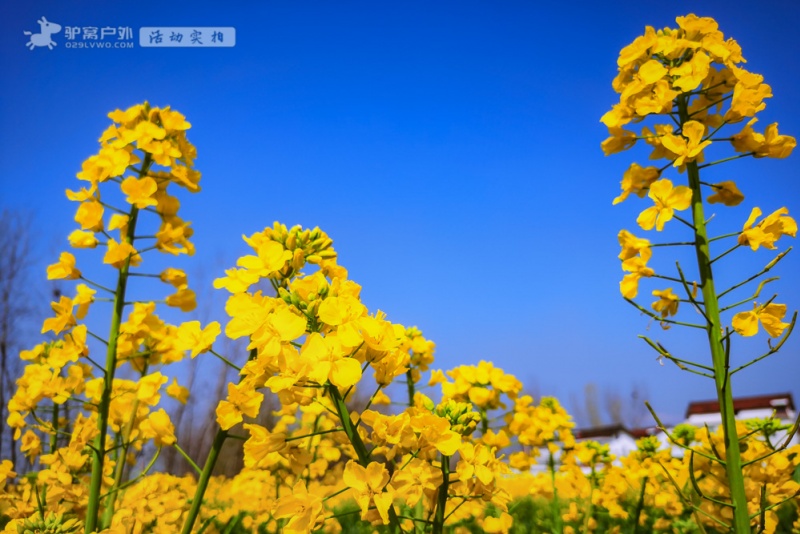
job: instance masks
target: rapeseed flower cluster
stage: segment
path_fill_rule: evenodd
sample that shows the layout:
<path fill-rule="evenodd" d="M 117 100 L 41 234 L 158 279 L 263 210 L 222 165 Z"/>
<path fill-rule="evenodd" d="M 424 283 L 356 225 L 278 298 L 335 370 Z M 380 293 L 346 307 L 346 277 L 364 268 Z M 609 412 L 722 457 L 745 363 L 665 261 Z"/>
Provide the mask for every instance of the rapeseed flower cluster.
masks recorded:
<path fill-rule="evenodd" d="M 190 125 L 178 111 L 143 104 L 108 114 L 112 123 L 100 137 L 100 150 L 84 162 L 77 177 L 87 185 L 76 191 L 66 190 L 67 199 L 78 203 L 74 221 L 80 226 L 67 238 L 73 249 L 103 249 L 102 262 L 115 270 L 115 290 L 86 277 L 78 267 L 77 257 L 71 252 L 61 252 L 57 262 L 47 268 L 48 280 L 77 280 L 74 297 L 63 295 L 52 306 L 54 316 L 45 319 L 41 331 L 57 337 L 19 355 L 27 364 L 9 403 L 9 423 L 26 459 L 39 467 L 30 490 L 6 512 L 12 528 L 38 508 L 41 520 L 75 514 L 80 519 L 66 518 L 61 523 L 92 531 L 117 525 L 123 532 L 134 521 L 113 513 L 118 489 L 147 443 L 159 448 L 177 443 L 168 411 L 160 407 L 162 392 L 185 403 L 189 391 L 170 378 L 161 372 L 170 364 L 181 361 L 189 350 L 193 356 L 209 348 L 214 339 L 212 324 L 199 336 L 195 324 L 172 326 L 156 315 L 156 303 L 126 300 L 127 283 L 135 277 L 158 277 L 175 291 L 162 302 L 188 312 L 196 306 L 194 292 L 189 288 L 185 272 L 169 267 L 159 275 L 142 272 L 145 255 L 152 250 L 174 255 L 194 255 L 191 225 L 179 217 L 180 200 L 171 194 L 176 186 L 192 192 L 199 191 L 200 173 L 193 168 L 197 150 L 185 137 Z M 97 301 L 112 301 L 112 327 L 108 337 L 89 331 L 84 321 Z M 144 217 L 154 215 L 158 222 L 152 235 L 144 235 L 136 228 L 150 223 Z M 105 360 L 89 347 L 93 338 L 106 347 Z M 104 501 L 104 518 L 99 518 L 101 494 Z"/>
<path fill-rule="evenodd" d="M 690 459 L 699 456 L 704 469 L 700 482 L 689 465 L 690 480 L 699 499 L 690 502 L 693 511 L 716 520 L 716 526 L 739 533 L 778 524 L 772 509 L 796 495 L 763 483 L 758 496 L 745 473 L 749 464 L 740 449 L 746 439 L 735 422 L 730 376 L 777 352 L 793 328 L 797 315 L 786 321 L 787 305 L 773 302 L 777 295 L 765 301 L 757 300 L 765 284 L 775 278 L 762 281 L 750 297 L 724 304 L 730 294 L 767 273 L 788 251 L 782 253 L 758 273 L 722 291 L 716 289 L 714 275 L 718 262 L 741 247 L 775 249 L 782 236 L 796 237 L 797 223 L 782 206 L 759 221 L 763 210 L 754 206 L 741 231 L 710 237 L 711 220 L 704 217 L 705 204 L 719 204 L 733 208 L 745 202 L 745 196 L 733 179 L 710 183 L 700 178 L 703 169 L 744 157 L 785 158 L 797 147 L 795 137 L 779 133 L 777 122 L 758 132 L 756 115 L 763 110 L 773 91 L 761 75 L 745 70 L 741 47 L 731 37 L 726 39 L 712 18 L 689 15 L 675 19 L 679 27 L 659 30 L 650 27 L 620 52 L 613 88 L 620 95 L 618 103 L 601 118 L 611 135 L 601 144 L 605 155 L 626 151 L 643 140 L 650 151 L 649 160 L 662 160 L 660 166 L 630 165 L 621 182 L 622 193 L 612 201 L 617 205 L 633 195 L 653 202 L 635 219 L 642 230 L 662 232 L 675 219 L 691 229 L 690 240 L 670 243 L 654 243 L 622 229 L 618 236 L 624 275 L 619 287 L 623 297 L 666 329 L 674 325 L 706 330 L 711 356 L 711 364 L 673 355 L 663 344 L 642 336 L 657 353 L 684 370 L 713 380 L 720 405 L 723 435 L 728 447 L 723 451 L 712 443 L 713 453 L 681 443 Z M 695 249 L 697 272 L 686 271 L 678 263 L 675 273 L 658 272 L 648 265 L 655 247 L 688 246 Z M 732 368 L 731 338 L 735 333 L 745 337 L 756 335 L 761 325 L 770 337 L 780 339 L 776 345 L 768 344 L 768 352 Z M 640 281 L 647 277 L 675 284 L 653 290 L 649 309 L 632 301 L 638 294 Z M 715 161 L 705 161 L 712 147 L 721 149 L 727 145 L 734 154 Z M 691 322 L 678 319 L 681 308 L 698 312 L 702 320 Z M 712 253 L 717 241 L 736 239 L 731 249 Z M 658 123 L 633 129 L 649 117 L 655 117 Z M 725 315 L 752 302 L 753 309 Z M 721 130 L 738 129 L 723 135 Z M 775 454 L 765 452 L 763 460 Z"/>

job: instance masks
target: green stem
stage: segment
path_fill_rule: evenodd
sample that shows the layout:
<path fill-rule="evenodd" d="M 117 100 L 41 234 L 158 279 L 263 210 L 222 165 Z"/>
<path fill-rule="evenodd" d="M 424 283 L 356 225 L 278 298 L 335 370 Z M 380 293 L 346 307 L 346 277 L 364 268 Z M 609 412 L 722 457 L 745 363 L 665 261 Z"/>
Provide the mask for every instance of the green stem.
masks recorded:
<path fill-rule="evenodd" d="M 741 234 L 741 232 L 732 232 L 734 233 L 730 233 L 714 237 L 709 239 L 709 243 L 719 240 L 731 237 L 737 236 Z"/>
<path fill-rule="evenodd" d="M 90 285 L 107 292 L 114 295 L 114 291 L 106 287 L 92 281 L 88 279 L 83 276 L 80 276 L 80 279 L 87 283 L 89 285 Z"/>
<path fill-rule="evenodd" d="M 639 531 L 639 520 L 644 507 L 646 488 L 648 482 L 648 478 L 649 477 L 645 476 L 642 481 L 639 498 L 635 512 L 633 518 L 632 533 L 635 534 Z"/>
<path fill-rule="evenodd" d="M 415 385 L 412 376 L 412 372 L 410 368 L 406 373 L 406 378 L 408 394 L 408 407 L 414 407 Z"/>
<path fill-rule="evenodd" d="M 222 447 L 227 436 L 227 431 L 219 429 L 213 442 L 212 447 L 207 457 L 206 462 L 198 480 L 196 491 L 191 503 L 191 508 L 182 529 L 182 534 L 190 534 L 197 518 L 210 477 Z"/>
<path fill-rule="evenodd" d="M 197 519 L 203 500 L 208 483 L 224 442 L 229 436 L 228 432 L 220 428 L 217 432 L 208 455 L 203 469 L 200 473 L 200 475 L 189 513 L 187 517 L 182 530 L 182 534 L 190 534 Z M 253 348 L 250 351 L 248 360 L 254 360 L 257 356 L 257 349 Z M 277 493 L 280 482 L 279 477 L 276 477 L 276 500 L 278 497 Z M 187 460 L 196 468 L 196 464 L 190 460 L 187 455 Z"/>
<path fill-rule="evenodd" d="M 97 530 L 99 509 L 105 458 L 109 414 L 114 376 L 117 364 L 117 345 L 124 306 L 130 261 L 129 256 L 124 262 L 119 272 L 114 298 L 110 330 L 108 341 L 101 399 L 98 409 L 98 433 L 93 442 L 93 453 L 89 494 L 86 514 L 85 533 L 89 534 Z M 131 206 L 129 217 L 128 230 L 126 238 L 128 242 L 132 242 L 138 213 L 136 206 Z M 149 167 L 150 156 L 146 155 L 143 167 Z"/>
<path fill-rule="evenodd" d="M 52 418 L 52 422 L 53 432 L 50 437 L 50 454 L 55 454 L 57 447 L 57 443 L 59 411 L 59 405 L 54 403 L 53 405 Z"/>
<path fill-rule="evenodd" d="M 356 453 L 360 465 L 365 468 L 369 465 L 370 455 L 360 435 L 351 420 L 349 411 L 346 406 L 343 398 L 336 385 L 327 385 L 327 390 L 335 408 L 337 414 L 342 424 L 343 429 L 346 434 Z M 394 505 L 390 505 L 388 512 L 390 521 L 390 527 L 393 532 L 402 532 L 399 519 L 395 510 Z M 182 534 L 189 534 L 189 532 L 185 532 Z"/>
<path fill-rule="evenodd" d="M 449 484 L 450 466 L 450 457 L 442 454 L 441 465 L 441 470 L 443 478 L 442 483 L 438 489 L 436 509 L 433 522 L 432 530 L 433 534 L 442 534 L 444 529 L 445 516 L 445 512 L 447 501 Z"/>
<path fill-rule="evenodd" d="M 288 442 L 326 434 L 336 432 L 340 432 L 344 429 L 338 427 L 337 428 L 321 431 L 315 431 L 311 433 L 287 438 L 283 441 Z M 316 420 L 315 422 L 315 428 L 316 426 Z"/>
<path fill-rule="evenodd" d="M 696 162 L 691 162 L 697 170 L 719 164 L 754 155 L 754 152 L 747 152 L 749 153 L 739 154 L 739 155 L 726 158 L 709 163 L 699 166 L 698 166 Z M 687 166 L 688 169 L 688 163 Z"/>
<path fill-rule="evenodd" d="M 707 320 L 706 331 L 714 369 L 715 382 L 721 414 L 725 445 L 727 479 L 729 483 L 734 514 L 733 523 L 735 534 L 743 534 L 751 532 L 742 469 L 739 443 L 734 412 L 728 355 L 722 341 L 720 313 L 717 295 L 715 288 L 705 219 L 698 164 L 693 160 L 686 165 L 690 188 L 692 188 L 692 211 L 695 233 L 695 246 Z M 686 96 L 679 96 L 678 107 L 682 124 L 690 120 Z"/>
<path fill-rule="evenodd" d="M 559 502 L 558 492 L 556 484 L 556 479 L 555 460 L 552 451 L 549 451 L 548 464 L 548 469 L 550 473 L 553 492 L 553 500 L 551 504 L 551 509 L 553 520 L 553 532 L 559 534 L 563 532 L 559 507 L 560 507 Z"/>
<path fill-rule="evenodd" d="M 183 448 L 180 447 L 177 442 L 173 446 L 175 449 L 194 470 L 198 475 L 198 476 L 202 476 L 202 471 L 199 467 Z"/>
<path fill-rule="evenodd" d="M 770 270 L 793 249 L 790 247 L 786 251 L 782 252 L 766 265 L 762 270 L 743 281 L 723 291 L 719 294 L 719 298 L 732 291 L 756 279 Z M 779 278 L 771 278 L 761 282 L 759 287 L 759 291 L 764 284 L 771 281 L 777 280 Z M 754 295 L 757 296 L 758 292 Z"/>
<path fill-rule="evenodd" d="M 224 363 L 230 367 L 237 370 L 237 372 L 241 372 L 241 368 L 238 366 L 234 364 L 229 360 L 223 356 L 211 349 L 208 349 L 210 353 L 215 356 L 219 359 Z"/>
<path fill-rule="evenodd" d="M 101 523 L 103 529 L 108 528 L 111 524 L 113 517 L 118 489 L 122 483 L 124 471 L 127 460 L 127 454 L 131 443 L 130 437 L 140 402 L 138 398 L 133 404 L 130 418 L 123 431 L 121 449 L 116 454 L 116 461 L 113 486 L 109 492 L 106 500 L 105 507 Z M 146 374 L 146 367 L 142 375 Z"/>
<path fill-rule="evenodd" d="M 709 262 L 713 263 L 722 258 L 726 255 L 732 252 L 741 246 L 741 245 L 737 244 L 727 250 L 711 260 Z"/>
<path fill-rule="evenodd" d="M 355 450 L 360 464 L 365 468 L 369 463 L 369 454 L 366 447 L 351 420 L 350 415 L 343 398 L 340 393 L 337 386 L 333 385 L 328 385 L 328 392 L 331 398 L 343 428 Z"/>
<path fill-rule="evenodd" d="M 677 246 L 692 246 L 695 244 L 692 242 L 671 242 L 669 243 L 651 243 L 650 246 L 652 248 L 656 247 Z"/>
<path fill-rule="evenodd" d="M 587 512 L 584 521 L 583 532 L 590 532 L 589 525 L 592 519 L 594 513 L 593 496 L 596 489 L 597 483 L 597 477 L 594 462 L 591 467 L 590 480 L 590 490 L 588 502 Z"/>

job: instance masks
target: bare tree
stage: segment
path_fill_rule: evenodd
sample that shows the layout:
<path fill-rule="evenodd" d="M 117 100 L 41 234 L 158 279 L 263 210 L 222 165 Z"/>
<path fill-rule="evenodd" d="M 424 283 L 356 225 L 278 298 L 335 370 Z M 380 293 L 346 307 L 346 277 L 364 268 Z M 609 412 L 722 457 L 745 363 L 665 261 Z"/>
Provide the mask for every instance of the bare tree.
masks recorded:
<path fill-rule="evenodd" d="M 21 366 L 18 354 L 25 346 L 30 327 L 26 322 L 34 312 L 31 303 L 37 301 L 29 295 L 29 280 L 32 262 L 30 217 L 16 211 L 5 209 L 0 214 L 0 422 L 0 457 L 9 457 L 15 464 L 17 451 L 13 441 L 13 430 L 4 424 L 8 417 L 7 404 L 13 390 L 15 381 L 19 375 Z"/>
<path fill-rule="evenodd" d="M 593 427 L 603 425 L 603 418 L 600 411 L 599 390 L 596 384 L 592 383 L 587 383 L 584 388 L 584 407 L 587 417 L 589 425 Z"/>
<path fill-rule="evenodd" d="M 602 402 L 600 391 L 597 385 L 593 383 L 589 383 L 584 387 L 583 396 L 571 395 L 570 400 L 573 416 L 580 426 L 594 427 L 606 424 L 622 425 L 631 428 L 637 428 L 646 423 L 648 413 L 644 403 L 647 399 L 648 395 L 646 386 L 642 384 L 633 384 L 627 392 L 619 388 L 605 388 L 602 393 Z"/>

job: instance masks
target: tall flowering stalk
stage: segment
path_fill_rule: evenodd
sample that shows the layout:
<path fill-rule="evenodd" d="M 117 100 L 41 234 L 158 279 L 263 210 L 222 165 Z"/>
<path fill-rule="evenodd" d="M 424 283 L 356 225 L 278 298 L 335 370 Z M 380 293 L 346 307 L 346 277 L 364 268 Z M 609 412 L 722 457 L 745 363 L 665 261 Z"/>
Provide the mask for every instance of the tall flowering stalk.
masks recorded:
<path fill-rule="evenodd" d="M 55 316 L 45 320 L 41 333 L 53 332 L 57 341 L 41 344 L 20 356 L 29 362 L 9 404 L 10 422 L 27 458 L 43 467 L 35 475 L 42 494 L 37 496 L 41 515 L 71 513 L 70 528 L 79 528 L 81 515 L 86 534 L 108 528 L 114 523 L 116 500 L 127 483 L 126 468 L 148 442 L 157 449 L 141 476 L 154 464 L 161 446 L 177 446 L 173 425 L 164 409 L 156 410 L 166 378 L 161 372 L 165 365 L 181 360 L 194 345 L 184 334 L 188 325 L 170 326 L 155 315 L 156 303 L 134 301 L 128 294 L 129 283 L 134 276 L 159 278 L 176 289 L 165 299 L 166 304 L 189 312 L 196 304 L 183 272 L 169 267 L 160 274 L 142 272 L 140 268 L 147 251 L 159 251 L 173 255 L 194 253 L 190 224 L 178 217 L 179 200 L 167 190 L 175 184 L 196 193 L 200 174 L 194 168 L 195 148 L 187 141 L 185 131 L 191 127 L 183 115 L 168 108 L 154 108 L 146 103 L 108 114 L 113 123 L 100 137 L 101 150 L 86 160 L 76 177 L 88 184 L 77 191 L 67 190 L 67 198 L 79 203 L 74 220 L 81 226 L 68 236 L 74 249 L 104 249 L 102 262 L 115 270 L 116 283 L 110 288 L 84 277 L 72 252 L 62 252 L 58 262 L 48 267 L 48 279 L 79 280 L 74 298 L 63 296 L 52 305 Z M 110 327 L 107 339 L 90 331 L 82 321 L 95 301 L 112 302 Z M 185 402 L 189 392 L 175 381 L 165 389 L 167 394 Z M 105 360 L 94 359 L 88 341 L 91 337 L 105 346 Z M 154 215 L 159 221 L 151 235 L 142 234 L 139 222 Z M 49 440 L 49 454 L 40 456 L 42 436 Z M 121 367 L 138 380 L 116 378 Z M 116 522 L 117 529 L 126 529 L 130 519 Z M 52 412 L 53 418 L 45 423 L 39 414 Z"/>
<path fill-rule="evenodd" d="M 642 140 L 652 148 L 651 160 L 666 159 L 663 167 L 631 165 L 622 178 L 622 192 L 614 201 L 614 205 L 633 195 L 652 200 L 653 205 L 642 211 L 636 221 L 642 229 L 662 231 L 666 223 L 676 219 L 691 229 L 690 242 L 654 244 L 623 229 L 619 234 L 621 267 L 627 272 L 619 286 L 624 298 L 668 328 L 673 324 L 705 330 L 711 355 L 710 365 L 675 357 L 659 343 L 644 338 L 658 353 L 683 369 L 713 379 L 719 402 L 724 437 L 724 455 L 704 456 L 725 466 L 730 493 L 730 502 L 714 501 L 717 505 L 733 508 L 732 525 L 722 519 L 714 518 L 737 533 L 750 532 L 750 524 L 758 519 L 759 510 L 748 510 L 748 502 L 760 502 L 757 497 L 746 493 L 743 479 L 740 440 L 734 416 L 731 377 L 740 370 L 777 351 L 785 341 L 796 321 L 796 313 L 789 323 L 783 322 L 787 306 L 758 299 L 766 279 L 749 298 L 727 305 L 722 300 L 732 292 L 768 272 L 788 251 L 782 253 L 759 273 L 721 292 L 715 285 L 714 269 L 720 260 L 740 247 L 777 249 L 775 244 L 783 235 L 796 236 L 797 226 L 784 207 L 756 223 L 762 211 L 755 207 L 741 232 L 710 237 L 705 204 L 740 205 L 745 197 L 733 181 L 709 183 L 701 179 L 701 169 L 744 157 L 786 158 L 797 144 L 793 137 L 778 134 L 777 124 L 770 124 L 762 134 L 754 129 L 757 113 L 765 108 L 764 100 L 773 95 L 761 76 L 741 68 L 744 62 L 739 45 L 732 39 L 725 40 L 714 19 L 690 15 L 677 18 L 678 28 L 658 30 L 647 27 L 645 33 L 621 51 L 618 61 L 619 72 L 612 85 L 622 97 L 602 119 L 611 136 L 601 144 L 606 155 L 629 149 Z M 676 274 L 663 275 L 647 265 L 656 246 L 693 246 L 696 255 L 698 280 L 689 280 L 678 264 Z M 771 338 L 780 338 L 775 346 L 770 343 L 766 354 L 732 369 L 731 334 L 751 336 L 757 333 L 759 322 Z M 678 293 L 671 287 L 653 291 L 652 311 L 634 302 L 641 278 L 665 280 L 678 285 Z M 710 145 L 728 142 L 736 154 L 707 164 L 704 155 Z M 688 303 L 701 314 L 701 324 L 673 320 L 681 303 Z M 669 119 L 637 133 L 628 128 L 652 115 Z M 736 243 L 715 256 L 711 244 L 732 238 Z M 752 310 L 737 312 L 727 324 L 723 313 L 752 303 Z M 722 136 L 721 129 L 748 121 L 737 133 Z M 684 219 L 676 213 L 690 209 L 691 217 Z M 677 171 L 675 179 L 664 176 L 673 169 Z M 689 448 L 691 457 L 702 452 Z M 701 493 L 691 471 L 694 488 Z M 683 185 L 674 181 L 684 174 Z"/>

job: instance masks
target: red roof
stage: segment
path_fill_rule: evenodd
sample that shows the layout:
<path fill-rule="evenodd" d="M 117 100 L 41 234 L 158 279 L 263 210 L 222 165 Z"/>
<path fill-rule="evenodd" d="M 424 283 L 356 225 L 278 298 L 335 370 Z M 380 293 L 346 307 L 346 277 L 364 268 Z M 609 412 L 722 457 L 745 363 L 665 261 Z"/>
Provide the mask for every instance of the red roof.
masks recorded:
<path fill-rule="evenodd" d="M 657 427 L 647 427 L 643 428 L 630 429 L 630 434 L 634 437 L 638 439 L 649 436 L 654 435 L 662 431 Z"/>
<path fill-rule="evenodd" d="M 610 425 L 600 426 L 583 429 L 578 429 L 573 432 L 576 439 L 587 439 L 605 437 L 611 437 L 623 432 L 628 433 L 624 426 L 620 424 Z"/>
<path fill-rule="evenodd" d="M 614 424 L 583 429 L 579 429 L 574 431 L 575 438 L 580 439 L 587 439 L 607 437 L 612 437 L 621 433 L 625 433 L 636 439 L 656 434 L 660 431 L 657 427 L 652 427 L 629 429 L 620 424 Z"/>
<path fill-rule="evenodd" d="M 761 409 L 775 409 L 778 417 L 785 416 L 788 409 L 795 412 L 795 407 L 791 393 L 785 393 L 781 394 L 776 394 L 747 397 L 733 398 L 734 414 L 742 410 Z M 701 401 L 691 402 L 687 408 L 686 417 L 697 414 L 719 413 L 719 404 L 718 400 L 709 400 L 707 401 Z"/>

